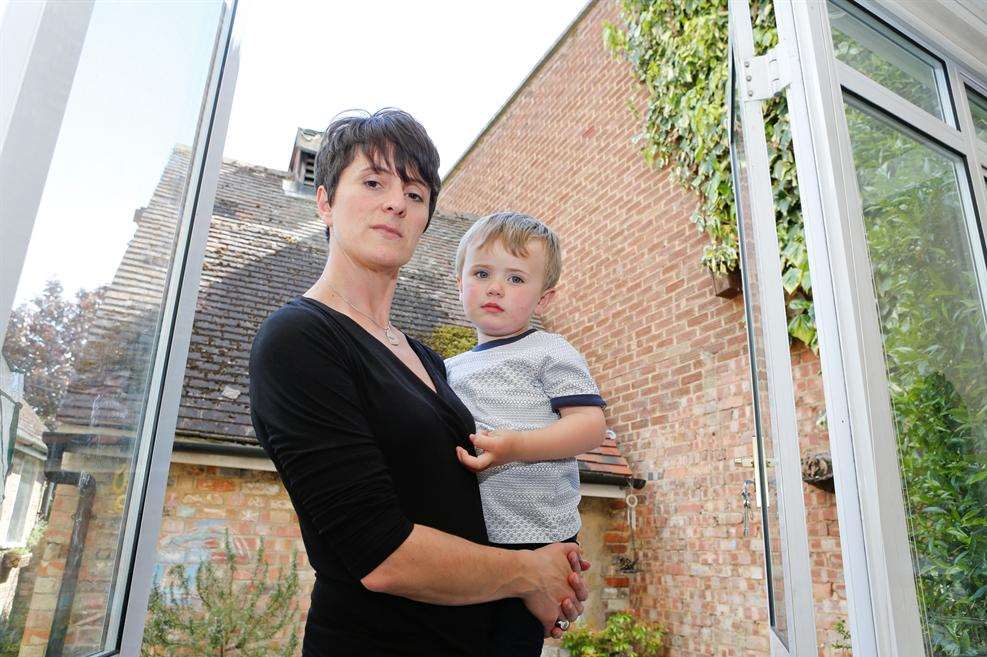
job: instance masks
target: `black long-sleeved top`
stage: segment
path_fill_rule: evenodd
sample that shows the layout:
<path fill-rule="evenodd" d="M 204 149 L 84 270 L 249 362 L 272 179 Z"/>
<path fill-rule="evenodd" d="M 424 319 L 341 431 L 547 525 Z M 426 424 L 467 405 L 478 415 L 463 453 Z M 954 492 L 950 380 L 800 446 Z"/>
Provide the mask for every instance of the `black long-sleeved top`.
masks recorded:
<path fill-rule="evenodd" d="M 435 385 L 435 393 L 388 349 L 348 317 L 312 299 L 298 298 L 277 311 L 264 322 L 254 340 L 250 358 L 250 394 L 252 418 L 258 440 L 274 463 L 298 515 L 304 544 L 316 578 L 303 646 L 303 657 L 394 656 L 483 656 L 491 618 L 491 605 L 437 606 L 368 590 L 359 582 L 403 543 L 416 522 L 485 545 L 487 540 L 476 478 L 457 461 L 456 444 L 472 450 L 467 436 L 476 430 L 472 417 L 447 384 L 443 359 L 419 342 L 408 339 Z"/>

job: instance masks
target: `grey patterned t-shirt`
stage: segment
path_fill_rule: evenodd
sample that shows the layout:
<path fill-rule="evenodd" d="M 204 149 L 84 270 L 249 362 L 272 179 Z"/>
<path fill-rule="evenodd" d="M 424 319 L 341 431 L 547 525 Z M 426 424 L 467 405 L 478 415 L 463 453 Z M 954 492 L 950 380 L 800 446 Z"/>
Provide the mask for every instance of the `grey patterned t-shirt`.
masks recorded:
<path fill-rule="evenodd" d="M 570 406 L 605 406 L 604 402 L 581 354 L 559 335 L 532 329 L 518 336 L 487 342 L 445 361 L 449 384 L 473 414 L 478 430 L 502 428 L 523 431 L 541 429 L 559 419 L 558 408 Z M 578 466 L 574 457 L 560 460 L 503 464 L 479 473 L 480 490 L 489 540 L 494 543 L 546 543 L 564 540 L 574 536 L 580 529 L 578 506 L 580 500 Z"/>

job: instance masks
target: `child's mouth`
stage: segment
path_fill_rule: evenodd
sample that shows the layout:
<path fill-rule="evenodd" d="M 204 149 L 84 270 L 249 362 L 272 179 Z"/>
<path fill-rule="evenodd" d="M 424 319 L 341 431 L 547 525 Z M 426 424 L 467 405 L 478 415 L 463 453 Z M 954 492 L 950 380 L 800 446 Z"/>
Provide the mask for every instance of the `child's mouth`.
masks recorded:
<path fill-rule="evenodd" d="M 492 312 L 503 312 L 503 308 L 496 304 L 491 303 L 485 304 L 480 308 Z"/>

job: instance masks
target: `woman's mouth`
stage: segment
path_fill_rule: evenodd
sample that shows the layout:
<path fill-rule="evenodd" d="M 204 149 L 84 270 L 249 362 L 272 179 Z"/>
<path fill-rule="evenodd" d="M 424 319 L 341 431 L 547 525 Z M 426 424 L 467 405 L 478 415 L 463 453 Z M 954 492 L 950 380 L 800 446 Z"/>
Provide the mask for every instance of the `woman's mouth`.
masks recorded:
<path fill-rule="evenodd" d="M 377 231 L 389 239 L 401 238 L 402 236 L 401 232 L 391 226 L 384 224 L 377 224 L 371 226 L 372 229 Z"/>

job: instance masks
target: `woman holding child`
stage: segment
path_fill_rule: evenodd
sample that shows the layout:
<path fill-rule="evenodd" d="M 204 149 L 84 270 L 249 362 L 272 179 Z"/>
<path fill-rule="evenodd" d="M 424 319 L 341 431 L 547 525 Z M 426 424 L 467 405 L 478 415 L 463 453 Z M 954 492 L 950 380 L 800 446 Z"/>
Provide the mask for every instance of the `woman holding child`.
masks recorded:
<path fill-rule="evenodd" d="M 250 399 L 256 436 L 278 469 L 297 513 L 308 557 L 317 574 L 303 642 L 303 657 L 528 655 L 548 632 L 556 636 L 581 613 L 587 592 L 579 572 L 586 567 L 573 540 L 578 527 L 578 483 L 571 457 L 602 440 L 602 403 L 580 357 L 555 340 L 542 345 L 530 339 L 549 334 L 526 332 L 531 313 L 550 301 L 551 289 L 537 258 L 548 245 L 512 242 L 490 232 L 461 252 L 461 289 L 468 317 L 476 323 L 483 353 L 519 352 L 528 365 L 465 359 L 456 362 L 457 378 L 472 407 L 467 408 L 450 386 L 442 358 L 389 323 L 399 268 L 408 262 L 435 209 L 439 189 L 438 154 L 423 128 L 407 113 L 387 109 L 369 116 L 340 118 L 328 126 L 317 160 L 317 205 L 330 237 L 329 256 L 321 278 L 303 295 L 272 314 L 259 329 L 250 357 Z M 550 369 L 552 408 L 531 421 L 536 405 L 505 382 L 532 376 L 544 365 Z M 540 500 L 529 499 L 522 510 L 506 508 L 502 488 L 530 475 L 548 491 Z M 501 376 L 500 393 L 521 404 L 504 406 L 472 391 L 483 376 Z M 561 464 L 546 477 L 535 460 Z M 485 527 L 484 513 L 496 509 L 500 520 Z M 475 413 L 484 427 L 498 430 L 476 435 Z M 491 541 L 527 549 L 511 550 L 491 546 Z M 485 478 L 483 502 L 475 471 Z M 478 456 L 470 438 L 485 451 Z"/>

